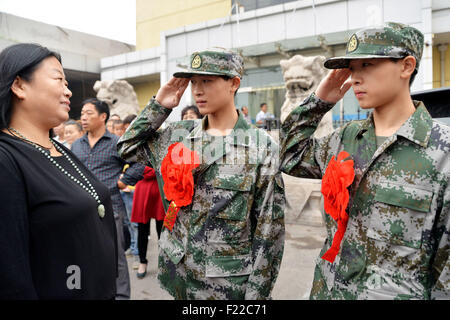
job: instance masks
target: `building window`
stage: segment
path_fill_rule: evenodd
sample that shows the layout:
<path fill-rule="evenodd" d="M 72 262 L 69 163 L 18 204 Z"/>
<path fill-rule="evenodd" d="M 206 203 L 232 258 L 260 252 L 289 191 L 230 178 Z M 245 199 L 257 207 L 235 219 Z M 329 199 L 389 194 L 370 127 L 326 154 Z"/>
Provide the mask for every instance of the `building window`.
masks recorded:
<path fill-rule="evenodd" d="M 285 99 L 285 90 L 284 86 L 267 86 L 269 87 L 247 88 L 243 88 L 236 96 L 235 103 L 236 107 L 240 110 L 243 106 L 247 106 L 252 123 L 255 123 L 255 119 L 257 114 L 260 110 L 260 106 L 262 103 L 266 103 L 268 107 L 268 113 L 272 115 L 276 119 L 280 119 L 280 111 Z"/>
<path fill-rule="evenodd" d="M 232 0 L 233 5 L 237 3 L 237 4 L 240 8 L 240 12 L 244 11 L 249 11 L 263 8 L 276 5 L 297 1 L 298 0 Z M 233 14 L 237 14 L 236 8 L 235 6 L 233 9 Z"/>

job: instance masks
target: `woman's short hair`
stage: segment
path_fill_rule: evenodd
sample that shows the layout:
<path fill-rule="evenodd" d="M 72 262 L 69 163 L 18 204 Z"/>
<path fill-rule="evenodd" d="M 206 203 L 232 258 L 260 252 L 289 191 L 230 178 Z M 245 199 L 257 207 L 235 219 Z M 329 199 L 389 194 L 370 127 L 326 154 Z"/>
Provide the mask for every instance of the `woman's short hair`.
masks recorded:
<path fill-rule="evenodd" d="M 133 114 L 129 115 L 126 117 L 125 118 L 123 121 L 124 124 L 131 124 L 133 121 L 137 116 Z"/>
<path fill-rule="evenodd" d="M 123 120 L 118 120 L 114 119 L 113 122 L 113 127 L 116 125 L 123 125 L 124 124 Z"/>
<path fill-rule="evenodd" d="M 194 105 L 189 105 L 191 106 L 187 106 L 182 110 L 181 115 L 181 120 L 182 120 L 185 114 L 190 110 L 191 110 L 196 114 L 197 118 L 198 119 L 202 119 L 202 116 L 198 108 Z"/>
<path fill-rule="evenodd" d="M 13 93 L 11 87 L 16 77 L 19 77 L 26 81 L 31 81 L 35 71 L 43 60 L 49 57 L 55 57 L 61 64 L 61 56 L 57 53 L 48 49 L 38 44 L 28 43 L 23 43 L 10 46 L 1 51 L 0 56 L 0 129 L 8 127 L 11 119 L 12 109 L 12 103 Z"/>
<path fill-rule="evenodd" d="M 78 131 L 82 132 L 83 130 L 83 129 L 80 123 L 72 119 L 69 119 L 69 120 L 65 122 L 65 126 L 72 125 L 74 125 L 77 129 Z"/>
<path fill-rule="evenodd" d="M 105 124 L 106 124 L 110 116 L 110 112 L 109 105 L 105 102 L 96 98 L 88 98 L 82 102 L 81 106 L 83 106 L 90 103 L 90 104 L 94 105 L 94 106 L 97 111 L 99 115 L 103 113 L 107 114 L 106 115 Z"/>

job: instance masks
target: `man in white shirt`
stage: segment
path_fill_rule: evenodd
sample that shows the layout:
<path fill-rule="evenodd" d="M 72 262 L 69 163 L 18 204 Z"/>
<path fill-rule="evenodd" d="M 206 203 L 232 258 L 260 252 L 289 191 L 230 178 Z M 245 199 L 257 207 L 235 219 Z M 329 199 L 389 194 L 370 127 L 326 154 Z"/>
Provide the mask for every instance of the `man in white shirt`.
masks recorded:
<path fill-rule="evenodd" d="M 263 127 L 265 126 L 265 122 L 267 115 L 267 108 L 268 108 L 266 103 L 261 103 L 260 107 L 261 111 L 256 115 L 256 125 L 259 127 Z"/>

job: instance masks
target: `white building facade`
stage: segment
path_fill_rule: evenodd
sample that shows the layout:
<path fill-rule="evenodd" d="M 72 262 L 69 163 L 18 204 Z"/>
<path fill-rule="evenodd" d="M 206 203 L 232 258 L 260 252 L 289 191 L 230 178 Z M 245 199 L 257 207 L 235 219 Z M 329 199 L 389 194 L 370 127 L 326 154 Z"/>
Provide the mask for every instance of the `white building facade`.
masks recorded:
<path fill-rule="evenodd" d="M 444 48 L 446 43 L 450 43 L 450 0 L 303 0 L 299 1 L 286 1 L 280 4 L 249 11 L 242 7 L 234 14 L 227 17 L 187 26 L 162 33 L 160 47 L 108 57 L 101 60 L 101 80 L 123 79 L 131 81 L 159 78 L 162 85 L 166 83 L 175 71 L 180 70 L 180 65 L 187 65 L 190 53 L 214 47 L 228 48 L 241 52 L 245 58 L 246 73 L 243 79 L 236 100 L 236 106 L 248 105 L 250 109 L 250 114 L 254 117 L 259 110 L 259 103 L 267 102 L 271 113 L 279 116 L 285 93 L 284 83 L 279 62 L 295 54 L 333 56 L 344 54 L 347 40 L 358 29 L 390 21 L 408 24 L 422 31 L 425 37 L 425 46 L 419 72 L 412 87 L 412 91 L 431 89 L 433 85 L 433 46 Z M 364 118 L 367 114 L 361 114 L 351 90 L 344 99 L 346 119 Z M 190 90 L 186 90 L 180 105 L 184 106 L 193 103 Z M 168 120 L 180 120 L 181 108 L 176 108 Z M 340 116 L 337 107 L 333 114 L 336 121 Z"/>

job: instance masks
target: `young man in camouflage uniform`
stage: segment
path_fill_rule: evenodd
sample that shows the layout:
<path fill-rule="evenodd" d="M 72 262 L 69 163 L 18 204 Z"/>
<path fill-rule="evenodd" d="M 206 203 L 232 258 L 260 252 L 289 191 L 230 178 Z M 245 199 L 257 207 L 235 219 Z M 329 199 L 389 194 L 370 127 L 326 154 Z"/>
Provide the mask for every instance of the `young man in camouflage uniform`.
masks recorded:
<path fill-rule="evenodd" d="M 136 159 L 144 163 L 149 163 L 158 173 L 169 146 L 181 140 L 186 147 L 197 152 L 201 160 L 200 166 L 192 171 L 194 178 L 194 193 L 192 203 L 179 211 L 172 231 L 164 227 L 159 244 L 159 279 L 162 286 L 177 299 L 268 299 L 279 271 L 284 245 L 284 188 L 279 166 L 279 155 L 278 146 L 266 132 L 250 127 L 234 105 L 234 97 L 243 74 L 243 60 L 240 55 L 223 50 L 198 52 L 191 55 L 190 66 L 186 72 L 175 73 L 173 78 L 161 88 L 140 115 L 130 126 L 118 144 L 119 152 L 124 159 Z M 177 105 L 190 81 L 192 94 L 202 115 L 206 115 L 203 120 L 190 120 L 168 123 L 165 129 L 157 130 Z"/>
<path fill-rule="evenodd" d="M 282 171 L 294 176 L 312 178 L 322 178 L 331 158 L 344 150 L 348 152 L 354 162 L 355 178 L 349 188 L 350 199 L 346 211 L 349 215 L 347 226 L 336 260 L 332 263 L 320 258 L 330 247 L 337 229 L 335 221 L 325 213 L 327 238 L 316 264 L 310 299 L 450 299 L 449 248 L 450 218 L 449 159 L 450 135 L 449 127 L 432 119 L 422 102 L 411 100 L 409 89 L 411 79 L 417 72 L 423 48 L 423 35 L 416 29 L 398 23 L 387 23 L 383 27 L 363 29 L 351 36 L 348 42 L 346 56 L 325 60 L 325 67 L 335 69 L 322 81 L 317 90 L 292 112 L 283 124 Z M 312 136 L 321 118 L 341 99 L 351 86 L 362 109 L 374 108 L 367 120 L 349 122 L 325 138 L 315 140 Z"/>

